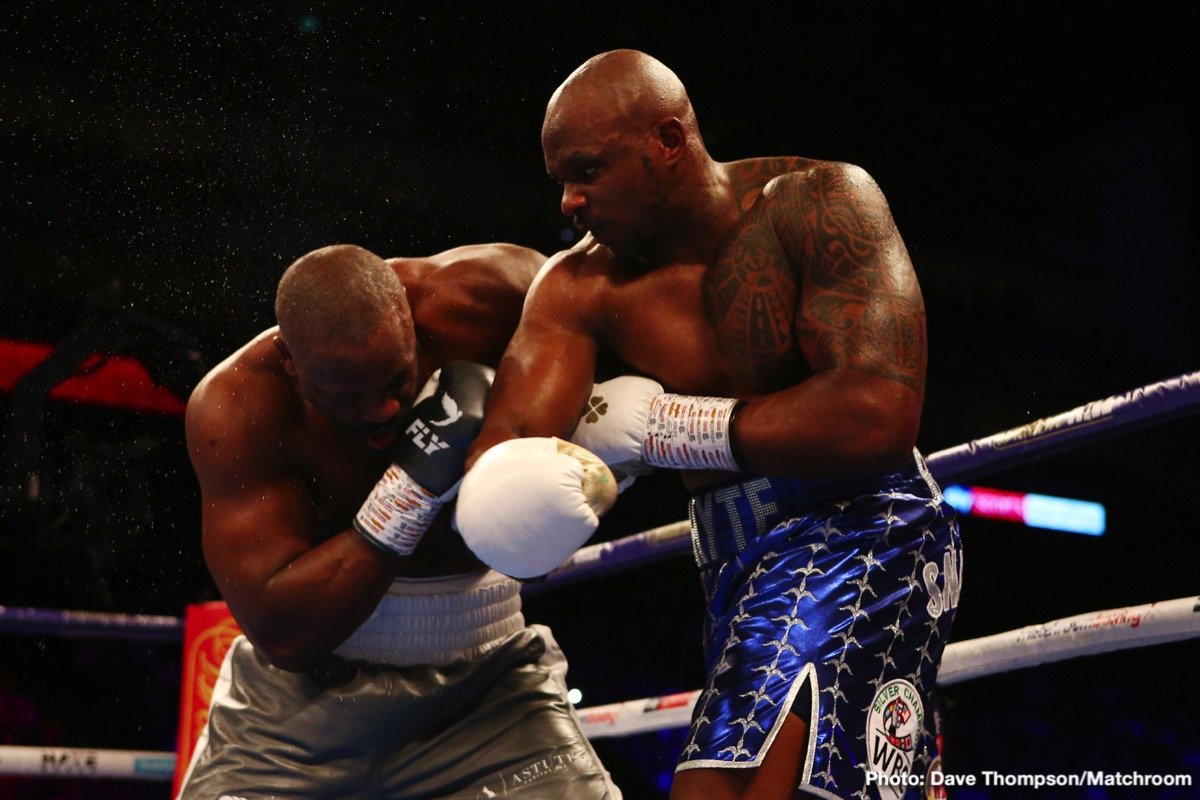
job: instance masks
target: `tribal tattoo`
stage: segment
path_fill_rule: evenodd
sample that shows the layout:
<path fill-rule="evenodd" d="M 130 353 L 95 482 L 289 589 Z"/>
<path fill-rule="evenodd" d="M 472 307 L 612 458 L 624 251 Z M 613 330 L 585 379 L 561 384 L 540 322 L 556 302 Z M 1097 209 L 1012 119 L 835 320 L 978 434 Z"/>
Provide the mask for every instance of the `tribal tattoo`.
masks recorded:
<path fill-rule="evenodd" d="M 843 165 L 826 163 L 779 177 L 745 216 L 708 279 L 709 304 L 725 349 L 747 378 L 764 387 L 795 378 L 798 369 L 805 373 L 843 365 L 901 382 L 919 392 L 923 389 L 926 360 L 925 316 L 917 282 L 882 193 L 865 172 Z"/>
<path fill-rule="evenodd" d="M 770 223 L 759 213 L 752 212 L 743 223 L 708 277 L 708 296 L 722 345 L 742 377 L 763 388 L 793 383 L 800 356 L 793 330 L 796 306 L 799 298 L 799 284 L 781 249 Z"/>

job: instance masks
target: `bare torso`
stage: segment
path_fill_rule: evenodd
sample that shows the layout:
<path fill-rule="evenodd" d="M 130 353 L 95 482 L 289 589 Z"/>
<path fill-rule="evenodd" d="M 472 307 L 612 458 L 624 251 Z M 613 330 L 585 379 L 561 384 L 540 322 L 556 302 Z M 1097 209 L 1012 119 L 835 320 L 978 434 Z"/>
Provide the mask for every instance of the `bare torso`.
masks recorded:
<path fill-rule="evenodd" d="M 910 454 L 924 389 L 925 349 L 924 308 L 911 264 L 882 194 L 864 171 L 846 164 L 790 158 L 761 158 L 721 165 L 726 187 L 718 221 L 701 228 L 711 234 L 710 242 L 696 239 L 689 258 L 623 259 L 589 236 L 546 268 L 545 295 L 536 287 L 514 360 L 532 363 L 561 346 L 581 355 L 589 342 L 630 368 L 679 393 L 749 399 L 738 417 L 739 444 L 756 460 L 748 469 L 761 474 L 808 476 L 846 474 L 898 464 Z M 496 424 L 522 436 L 565 427 L 570 420 L 534 395 L 511 390 L 506 380 L 504 403 L 506 420 Z M 556 386 L 575 386 L 587 379 L 580 369 L 560 364 L 567 377 L 545 376 Z M 684 476 L 693 492 L 726 476 L 691 473 Z M 562 389 L 558 402 L 582 397 L 575 390 Z M 503 436 L 487 431 L 486 446 Z M 533 415 L 510 411 L 533 406 Z"/>
<path fill-rule="evenodd" d="M 735 191 L 742 199 L 742 213 L 709 260 L 670 264 L 643 271 L 617 264 L 607 249 L 596 245 L 589 257 L 604 261 L 603 271 L 610 276 L 596 306 L 602 311 L 603 341 L 619 359 L 637 371 L 655 377 L 670 391 L 746 397 L 772 391 L 803 379 L 809 372 L 795 332 L 800 280 L 769 220 L 769 202 L 761 192 L 771 178 L 809 163 L 802 159 L 776 159 L 732 164 Z"/>
<path fill-rule="evenodd" d="M 606 260 L 605 272 L 621 277 L 606 286 L 602 296 L 604 343 L 616 358 L 635 371 L 658 380 L 669 391 L 698 395 L 752 397 L 801 381 L 810 371 L 797 339 L 795 322 L 800 284 L 794 268 L 769 221 L 761 187 L 776 174 L 804 165 L 802 160 L 787 159 L 741 166 L 735 187 L 743 202 L 743 213 L 709 261 L 673 264 L 642 272 L 630 271 L 613 262 L 609 250 L 598 246 L 592 257 Z M 715 473 L 685 475 L 686 484 L 694 491 L 726 477 Z"/>

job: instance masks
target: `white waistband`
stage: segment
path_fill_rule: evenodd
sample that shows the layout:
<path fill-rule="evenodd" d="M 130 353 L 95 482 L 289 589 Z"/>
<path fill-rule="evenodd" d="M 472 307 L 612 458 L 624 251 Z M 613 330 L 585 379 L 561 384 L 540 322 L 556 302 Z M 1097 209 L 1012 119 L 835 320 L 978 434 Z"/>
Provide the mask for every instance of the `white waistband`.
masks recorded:
<path fill-rule="evenodd" d="M 456 661 L 478 657 L 524 626 L 518 582 L 493 570 L 482 574 L 429 579 L 396 579 L 371 616 L 333 652 L 338 656 L 400 666 L 417 665 L 446 665 Z"/>

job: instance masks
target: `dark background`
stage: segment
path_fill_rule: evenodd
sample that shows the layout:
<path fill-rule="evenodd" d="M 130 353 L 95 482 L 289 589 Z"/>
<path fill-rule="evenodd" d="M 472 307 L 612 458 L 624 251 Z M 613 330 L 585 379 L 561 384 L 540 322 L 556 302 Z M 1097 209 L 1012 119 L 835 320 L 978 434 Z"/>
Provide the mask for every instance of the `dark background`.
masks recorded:
<path fill-rule="evenodd" d="M 778 153 L 850 161 L 868 169 L 885 190 L 922 282 L 929 314 L 931 368 L 921 447 L 928 453 L 1197 368 L 1195 22 L 1185 3 L 738 3 L 708 10 L 686 3 L 432 3 L 266 2 L 253 5 L 24 2 L 0 10 L 0 337 L 51 343 L 103 326 L 183 398 L 202 372 L 270 322 L 274 283 L 287 264 L 309 249 L 335 242 L 357 242 L 384 256 L 429 254 L 461 243 L 507 239 L 552 253 L 564 243 L 557 188 L 544 174 L 537 135 L 548 94 L 586 57 L 611 47 L 640 47 L 666 62 L 687 84 L 711 153 L 720 160 Z M 186 603 L 214 597 L 199 557 L 197 500 L 177 418 L 50 403 L 42 420 L 42 500 L 19 503 L 7 478 L 0 537 L 0 605 L 81 608 L 180 615 Z M 1198 424 L 1188 417 L 977 480 L 983 485 L 1103 501 L 1109 508 L 1109 532 L 1098 540 L 970 519 L 964 525 L 966 579 L 954 638 L 960 640 L 1095 609 L 1194 595 Z M 1100 656 L 963 684 L 948 692 L 951 772 L 1055 773 L 1094 769 L 1200 774 L 1196 642 Z M 179 648 L 6 635 L 0 639 L 0 743 L 173 749 Z M 530 599 L 526 616 L 554 626 L 588 705 L 698 687 L 700 591 L 686 559 Z M 671 732 L 600 743 L 602 754 L 630 798 L 660 797 L 681 735 Z M 609 538 L 683 518 L 684 497 L 670 474 L 641 481 L 603 524 Z M 165 787 L 0 779 L 0 797 L 166 797 Z M 1190 797 L 1194 791 L 1046 790 L 1038 797 Z M 5 446 L 11 442 L 9 396 L 0 395 Z"/>

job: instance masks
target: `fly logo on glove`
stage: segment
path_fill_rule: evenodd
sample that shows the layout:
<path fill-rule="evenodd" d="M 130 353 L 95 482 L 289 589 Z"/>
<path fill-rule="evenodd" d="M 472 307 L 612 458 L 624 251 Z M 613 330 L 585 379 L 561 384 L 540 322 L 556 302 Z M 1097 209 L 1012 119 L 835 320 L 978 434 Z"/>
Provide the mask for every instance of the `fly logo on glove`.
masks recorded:
<path fill-rule="evenodd" d="M 415 446 L 428 456 L 440 450 L 448 448 L 449 444 L 445 442 L 430 430 L 422 420 L 415 418 L 405 431 L 410 435 L 410 439 Z M 439 425 L 437 421 L 431 421 L 429 425 Z M 440 424 L 449 424 L 447 421 Z"/>
<path fill-rule="evenodd" d="M 453 424 L 463 417 L 463 412 L 459 407 L 455 399 L 449 395 L 445 395 L 441 398 L 442 404 L 442 409 L 446 414 L 446 418 L 441 420 L 434 420 L 429 423 L 435 427 L 444 427 Z"/>
<path fill-rule="evenodd" d="M 444 504 L 453 497 L 463 474 L 466 451 L 481 427 L 484 407 L 494 374 L 490 368 L 470 362 L 457 361 L 448 363 L 431 377 L 414 404 L 405 437 L 400 439 L 391 465 L 363 504 L 354 521 L 354 527 L 371 543 L 401 557 L 412 553 Z"/>

